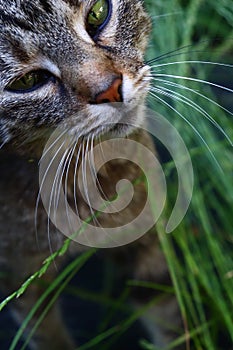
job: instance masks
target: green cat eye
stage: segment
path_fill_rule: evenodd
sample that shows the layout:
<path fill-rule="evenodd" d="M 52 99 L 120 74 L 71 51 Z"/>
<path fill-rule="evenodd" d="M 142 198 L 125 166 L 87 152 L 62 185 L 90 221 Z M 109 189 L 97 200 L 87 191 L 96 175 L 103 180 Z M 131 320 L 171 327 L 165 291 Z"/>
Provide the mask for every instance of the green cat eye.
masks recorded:
<path fill-rule="evenodd" d="M 89 33 L 92 37 L 99 33 L 99 32 L 107 23 L 110 16 L 110 4 L 108 0 L 97 0 L 93 6 L 92 7 L 88 14 L 87 21 L 87 29 Z"/>
<path fill-rule="evenodd" d="M 26 74 L 18 79 L 15 80 L 7 86 L 6 90 L 16 92 L 21 92 L 21 93 L 25 92 L 29 92 L 37 88 L 38 88 L 44 84 L 50 79 L 52 75 L 48 72 L 46 71 L 40 70 L 38 71 L 32 71 Z"/>

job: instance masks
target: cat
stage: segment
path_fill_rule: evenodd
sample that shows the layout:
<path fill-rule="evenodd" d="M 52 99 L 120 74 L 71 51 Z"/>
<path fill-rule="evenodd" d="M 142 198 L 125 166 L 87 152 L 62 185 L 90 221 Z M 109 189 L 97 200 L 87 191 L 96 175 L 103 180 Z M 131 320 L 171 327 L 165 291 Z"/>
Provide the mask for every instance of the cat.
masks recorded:
<path fill-rule="evenodd" d="M 131 124 L 143 125 L 145 101 L 150 84 L 150 69 L 143 61 L 151 26 L 150 19 L 144 8 L 141 0 L 0 0 L 0 162 L 1 166 L 0 183 L 0 227 L 1 235 L 0 256 L 1 286 L 5 296 L 16 290 L 24 281 L 42 266 L 42 262 L 50 255 L 51 247 L 55 250 L 62 246 L 65 236 L 57 231 L 55 227 L 51 227 L 48 238 L 48 221 L 46 212 L 41 204 L 36 205 L 39 188 L 39 162 L 48 139 L 54 130 L 59 127 L 79 144 L 87 144 L 88 139 L 98 143 L 99 135 L 117 135 L 124 136 L 146 146 L 155 153 L 153 142 L 150 136 L 140 128 L 134 129 Z M 102 253 L 120 262 L 124 276 L 142 280 L 148 280 L 158 283 L 170 283 L 169 272 L 154 229 L 149 233 L 130 245 L 108 250 Z M 64 324 L 56 304 L 40 325 L 30 343 L 30 349 L 74 349 L 75 345 Z M 141 176 L 141 171 L 129 161 L 115 160 L 101 169 L 97 177 L 105 194 L 110 198 L 115 194 L 115 185 L 120 178 L 127 178 L 134 182 Z M 13 314 L 20 325 L 45 289 L 39 284 L 32 284 L 23 295 L 12 303 Z M 160 305 L 150 310 L 150 314 L 163 319 L 164 323 L 179 324 L 180 317 L 176 301 L 172 298 L 163 299 Z M 173 330 L 164 328 L 157 323 L 150 325 L 155 343 L 161 347 L 169 343 L 174 337 Z M 130 208 L 125 215 L 131 218 L 143 202 L 146 191 L 144 183 L 135 185 L 135 195 Z M 92 212 L 79 193 L 75 193 L 78 208 L 83 218 L 87 218 Z M 56 270 L 52 265 L 43 278 L 49 283 L 55 278 Z M 143 304 L 144 299 L 136 289 L 133 298 L 136 305 Z M 74 241 L 71 248 L 72 254 L 86 249 Z M 104 215 L 97 218 L 101 226 L 107 226 L 108 220 Z M 69 178 L 67 191 L 72 193 L 73 181 Z M 31 320 L 27 333 L 31 330 L 36 321 L 36 316 Z M 132 154 L 132 162 L 137 156 L 137 148 Z M 125 112 L 113 105 L 122 104 Z M 55 264 L 62 264 L 64 259 L 60 258 Z M 37 224 L 35 233 L 35 210 Z M 153 292 L 149 297 L 155 297 Z"/>

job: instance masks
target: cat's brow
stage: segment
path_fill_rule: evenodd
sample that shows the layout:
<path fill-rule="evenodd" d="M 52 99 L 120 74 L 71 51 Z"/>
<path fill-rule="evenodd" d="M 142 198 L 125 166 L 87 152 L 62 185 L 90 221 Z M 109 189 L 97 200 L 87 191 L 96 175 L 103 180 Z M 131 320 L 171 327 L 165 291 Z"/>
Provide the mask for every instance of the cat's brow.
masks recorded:
<path fill-rule="evenodd" d="M 86 0 L 64 0 L 62 1 L 70 5 L 71 6 L 78 6 L 83 2 Z"/>

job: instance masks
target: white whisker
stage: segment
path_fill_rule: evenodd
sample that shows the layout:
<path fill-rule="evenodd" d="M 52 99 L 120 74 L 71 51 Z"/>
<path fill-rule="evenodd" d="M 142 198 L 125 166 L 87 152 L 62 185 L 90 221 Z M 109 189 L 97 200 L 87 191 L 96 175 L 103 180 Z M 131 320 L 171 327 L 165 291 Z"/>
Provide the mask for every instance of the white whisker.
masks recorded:
<path fill-rule="evenodd" d="M 45 152 L 44 151 L 39 162 L 40 165 L 40 163 L 44 158 L 47 154 L 54 146 L 68 131 L 66 128 L 62 133 L 59 133 L 59 135 L 49 147 L 47 148 Z"/>
<path fill-rule="evenodd" d="M 157 88 L 168 93 L 168 96 L 176 100 L 189 106 L 198 112 L 205 117 L 222 133 L 226 138 L 231 145 L 232 147 L 233 145 L 233 143 L 230 138 L 224 130 L 211 116 L 207 111 L 187 97 L 182 95 L 182 94 L 175 92 L 169 89 L 165 88 L 161 86 L 157 86 Z M 157 89 L 156 92 L 158 92 Z M 153 87 L 152 90 L 153 92 Z"/>
<path fill-rule="evenodd" d="M 7 142 L 3 142 L 0 146 L 0 151 L 2 149 Z"/>
<path fill-rule="evenodd" d="M 63 175 L 67 159 L 67 154 L 69 150 L 68 148 L 64 153 L 60 161 L 55 174 L 54 181 L 51 192 L 51 197 L 53 198 L 54 206 L 55 218 L 58 207 L 59 197 L 60 189 L 61 191 L 62 181 Z M 56 218 L 55 221 L 56 223 Z"/>
<path fill-rule="evenodd" d="M 91 204 L 89 195 L 87 177 L 87 162 L 88 158 L 89 148 L 90 137 L 88 135 L 87 144 L 86 142 L 85 152 L 83 152 L 82 157 L 82 174 L 83 178 L 84 192 L 86 197 L 87 203 L 89 207 L 91 215 L 91 217 L 95 223 L 99 225 L 98 221 L 96 217 L 96 214 L 93 209 Z"/>
<path fill-rule="evenodd" d="M 187 51 L 183 52 L 183 50 L 189 49 L 190 47 L 194 47 L 194 45 L 192 44 L 188 44 L 176 49 L 170 51 L 164 54 L 162 54 L 157 57 L 147 61 L 146 63 L 149 65 L 151 65 L 153 63 L 161 60 L 184 54 L 190 54 L 191 52 L 192 51 Z M 197 52 L 196 50 L 195 52 Z"/>
<path fill-rule="evenodd" d="M 66 212 L 68 221 L 71 229 L 72 229 L 72 227 L 70 221 L 68 203 L 68 179 L 70 167 L 74 154 L 77 145 L 78 139 L 74 144 L 69 153 L 68 158 L 67 156 L 67 161 L 65 165 L 66 170 L 65 181 L 64 188 L 65 186 L 64 192 L 65 198 Z M 62 178 L 64 174 L 65 173 L 63 173 Z"/>
<path fill-rule="evenodd" d="M 94 154 L 92 151 L 90 154 L 90 167 L 93 180 L 96 184 L 99 192 L 106 201 L 108 201 L 108 199 L 106 195 L 98 178 L 98 175 L 95 168 L 95 163 Z M 92 146 L 91 150 L 93 150 L 94 140 L 94 135 L 92 138 Z M 101 149 L 103 155 L 103 151 L 101 147 Z M 99 145 L 101 146 L 100 143 Z"/>
<path fill-rule="evenodd" d="M 159 15 L 154 16 L 150 17 L 152 18 L 152 21 L 154 21 L 161 18 L 173 16 L 177 15 L 181 15 L 184 13 L 181 11 L 176 11 L 172 12 Z"/>
<path fill-rule="evenodd" d="M 217 84 L 204 80 L 196 78 L 193 78 L 184 76 L 169 74 L 165 74 L 157 73 L 153 75 L 154 78 L 159 77 L 166 77 L 168 78 L 181 79 L 196 82 L 211 86 L 221 89 L 225 91 L 231 92 L 232 94 L 233 90 L 224 86 Z"/>
<path fill-rule="evenodd" d="M 177 114 L 191 127 L 201 140 L 204 144 L 208 150 L 211 156 L 221 172 L 223 173 L 223 171 L 219 163 L 211 150 L 209 145 L 208 144 L 199 132 L 187 118 L 175 108 L 163 99 L 156 95 L 155 93 L 151 92 L 150 93 L 154 98 L 158 99 L 161 103 L 165 104 L 168 108 L 172 110 Z M 163 91 L 162 91 L 159 89 L 154 88 L 154 92 L 156 92 L 165 96 L 168 96 L 168 94 Z"/>
<path fill-rule="evenodd" d="M 58 208 L 59 200 L 59 195 L 61 191 L 62 186 L 62 182 L 67 163 L 70 156 L 71 151 L 72 153 L 72 148 L 70 149 L 71 146 L 68 146 L 62 156 L 59 162 L 54 179 L 54 181 L 51 192 L 51 198 L 53 197 L 54 208 L 55 218 L 55 223 L 56 221 L 56 213 Z"/>
<path fill-rule="evenodd" d="M 191 92 L 197 95 L 211 103 L 218 107 L 224 111 L 231 115 L 233 115 L 233 112 L 232 112 L 228 109 L 224 107 L 218 103 L 214 100 L 199 92 L 193 89 L 178 83 L 172 82 L 168 80 L 156 78 L 152 78 L 152 80 L 161 82 L 166 85 L 167 85 L 184 90 L 190 91 Z"/>
<path fill-rule="evenodd" d="M 102 146 L 101 137 L 99 137 L 99 142 L 101 154 L 103 162 L 103 164 L 105 164 L 105 160 L 104 151 Z"/>
<path fill-rule="evenodd" d="M 217 62 L 208 61 L 190 60 L 186 60 L 182 61 L 170 62 L 161 64 L 157 64 L 150 67 L 153 69 L 153 73 L 155 72 L 156 74 L 156 71 L 154 71 L 154 68 L 164 67 L 176 65 L 183 64 L 195 64 L 208 65 L 221 66 L 229 68 L 233 68 L 233 66 L 232 64 L 228 64 Z"/>
<path fill-rule="evenodd" d="M 69 148 L 67 148 L 63 154 L 62 158 L 59 162 L 59 166 L 57 168 L 55 176 L 53 180 L 53 183 L 52 188 L 50 193 L 50 197 L 48 209 L 47 231 L 47 232 L 50 250 L 51 253 L 53 253 L 52 248 L 50 242 L 50 220 L 52 208 L 53 208 L 54 214 L 54 222 L 56 227 L 56 216 L 59 198 L 59 194 L 61 189 L 60 185 L 62 182 L 64 171 L 69 158 L 70 152 L 71 152 Z M 68 152 L 68 157 L 67 155 Z"/>
<path fill-rule="evenodd" d="M 74 183 L 73 185 L 74 189 L 73 187 L 74 193 L 74 202 L 76 213 L 79 219 L 79 213 L 77 199 L 77 177 L 78 165 L 81 152 L 81 151 L 83 147 L 83 143 L 81 143 L 79 147 L 78 152 L 76 156 L 76 158 L 74 170 Z"/>
<path fill-rule="evenodd" d="M 41 181 L 37 197 L 36 201 L 35 210 L 35 215 L 34 224 L 36 233 L 37 241 L 38 246 L 39 244 L 38 239 L 37 222 L 38 213 L 40 197 L 41 197 L 41 193 L 43 189 L 44 184 L 49 171 L 51 167 L 57 156 L 61 150 L 64 145 L 66 141 L 65 139 L 63 142 L 56 151 L 56 153 L 55 153 L 50 161 Z M 54 145 L 56 143 L 55 141 Z"/>

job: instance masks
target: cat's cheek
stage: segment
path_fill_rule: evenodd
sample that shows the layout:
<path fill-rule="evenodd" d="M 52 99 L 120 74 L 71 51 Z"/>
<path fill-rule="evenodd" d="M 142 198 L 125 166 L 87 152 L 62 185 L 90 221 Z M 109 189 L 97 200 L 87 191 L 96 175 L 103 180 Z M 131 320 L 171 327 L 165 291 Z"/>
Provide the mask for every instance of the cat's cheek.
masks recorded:
<path fill-rule="evenodd" d="M 124 98 L 124 102 L 134 107 L 137 105 L 144 104 L 145 98 L 149 89 L 149 79 L 147 79 L 144 75 L 144 74 L 140 75 L 135 79 L 134 77 L 134 79 L 125 74 L 123 80 L 122 91 Z"/>

